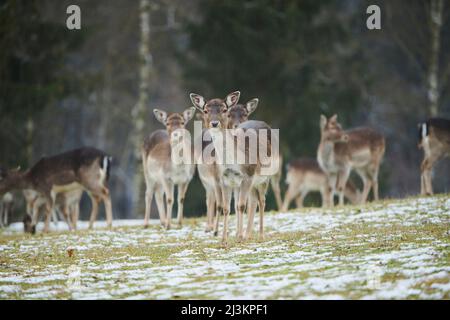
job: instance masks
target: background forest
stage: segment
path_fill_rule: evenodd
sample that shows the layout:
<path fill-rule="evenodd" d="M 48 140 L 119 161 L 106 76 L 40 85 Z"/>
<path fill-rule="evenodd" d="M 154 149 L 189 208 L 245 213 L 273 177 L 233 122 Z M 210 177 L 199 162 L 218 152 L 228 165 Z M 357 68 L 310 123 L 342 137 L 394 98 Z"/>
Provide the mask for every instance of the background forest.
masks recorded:
<path fill-rule="evenodd" d="M 137 150 L 144 136 L 161 127 L 150 111 L 156 107 L 172 111 L 180 111 L 190 106 L 189 93 L 194 92 L 210 97 L 223 97 L 231 91 L 240 90 L 243 102 L 255 97 L 260 99 L 259 107 L 253 116 L 280 130 L 282 153 L 286 162 L 300 156 L 315 156 L 319 140 L 319 115 L 337 113 L 344 127 L 370 125 L 384 132 L 387 140 L 386 156 L 381 166 L 381 197 L 400 197 L 419 193 L 421 151 L 417 149 L 417 123 L 431 116 L 450 117 L 450 2 L 442 0 L 367 1 L 363 0 L 218 0 L 214 1 L 86 0 L 0 0 L 0 165 L 7 167 L 29 167 L 41 157 L 85 145 L 103 149 L 114 157 L 111 185 L 115 218 L 140 218 L 144 214 L 142 167 Z M 196 177 L 189 187 L 185 209 L 187 217 L 205 213 L 204 190 Z M 450 192 L 450 162 L 444 161 L 436 167 L 434 185 L 437 192 Z M 79 4 L 82 14 L 82 30 L 68 30 L 66 9 L 69 4 Z M 368 30 L 366 9 L 372 3 L 381 7 L 381 30 Z M 21 220 L 24 209 L 20 204 L 16 206 L 15 220 Z M 275 209 L 271 193 L 267 207 Z M 83 209 L 82 219 L 86 218 L 88 211 Z M 310 204 L 318 200 L 309 197 Z"/>

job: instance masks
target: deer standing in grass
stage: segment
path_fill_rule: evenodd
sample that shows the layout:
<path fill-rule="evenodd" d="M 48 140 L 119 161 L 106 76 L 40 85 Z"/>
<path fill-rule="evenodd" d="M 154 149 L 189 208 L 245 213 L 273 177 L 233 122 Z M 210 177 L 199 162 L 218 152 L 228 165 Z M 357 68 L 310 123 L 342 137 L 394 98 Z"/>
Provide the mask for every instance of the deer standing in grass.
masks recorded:
<path fill-rule="evenodd" d="M 6 171 L 0 173 L 0 195 L 11 190 L 17 189 L 18 190 L 31 189 L 36 191 L 45 198 L 46 219 L 45 220 L 44 232 L 49 232 L 49 223 L 53 212 L 57 193 L 66 192 L 72 190 L 82 188 L 92 195 L 93 200 L 91 215 L 91 227 L 97 216 L 98 212 L 98 206 L 100 201 L 104 202 L 108 227 L 112 227 L 112 210 L 110 194 L 107 184 L 111 163 L 111 158 L 102 151 L 89 147 L 83 147 L 53 156 L 41 158 L 34 166 L 25 171 L 12 170 Z M 31 224 L 34 227 L 38 221 L 32 220 Z M 28 221 L 31 219 L 24 219 Z"/>
<path fill-rule="evenodd" d="M 54 213 L 59 212 L 62 216 L 64 221 L 67 223 L 69 230 L 76 230 L 79 216 L 79 205 L 83 192 L 83 188 L 76 188 L 74 185 L 74 189 L 68 189 L 68 191 L 57 193 L 55 191 L 55 208 Z M 30 189 L 22 191 L 26 201 L 26 211 L 29 216 L 32 217 L 32 220 L 25 220 L 25 224 L 32 221 L 38 221 L 41 210 L 45 208 L 46 198 L 36 191 Z M 53 217 L 55 223 L 58 223 L 56 213 Z M 90 220 L 90 229 L 94 221 Z M 24 226 L 27 229 L 33 226 Z M 92 204 L 95 200 L 91 198 L 91 202 Z"/>
<path fill-rule="evenodd" d="M 432 180 L 432 170 L 434 165 L 440 160 L 450 156 L 450 120 L 439 118 L 432 118 L 423 123 L 419 124 L 419 142 L 418 147 L 423 149 L 424 153 L 424 158 L 421 164 L 421 195 L 433 195 Z"/>
<path fill-rule="evenodd" d="M 326 174 L 320 167 L 316 159 L 310 158 L 299 158 L 290 162 L 287 167 L 286 183 L 288 184 L 288 188 L 282 208 L 283 212 L 289 209 L 289 204 L 295 199 L 297 208 L 303 208 L 304 200 L 308 193 L 316 191 L 320 192 L 322 199 L 322 206 L 325 206 L 328 186 Z M 355 204 L 359 203 L 360 192 L 348 179 L 344 192 L 345 197 L 350 200 L 351 203 Z"/>
<path fill-rule="evenodd" d="M 253 99 L 245 104 L 237 104 L 229 109 L 228 114 L 228 120 L 227 129 L 237 129 L 239 125 L 244 122 L 249 120 L 249 115 L 256 110 L 258 103 L 257 99 Z M 280 187 L 280 183 L 282 171 L 282 159 L 280 155 L 279 159 L 280 169 L 276 174 L 271 177 L 271 183 L 272 189 L 274 193 L 275 198 L 278 209 L 281 210 L 282 206 L 282 200 Z M 234 195 L 235 203 L 237 198 L 235 195 Z"/>
<path fill-rule="evenodd" d="M 317 159 L 321 169 L 327 174 L 328 188 L 326 191 L 326 206 L 334 206 L 333 196 L 337 190 L 339 198 L 339 205 L 344 205 L 344 192 L 351 170 L 354 168 L 363 181 L 364 186 L 362 194 L 360 199 L 361 203 L 365 203 L 371 188 L 372 188 L 375 201 L 379 199 L 378 188 L 378 177 L 379 169 L 385 150 L 385 140 L 383 135 L 372 129 L 367 127 L 362 127 L 344 131 L 337 120 L 337 114 L 328 119 L 322 114 L 320 120 L 321 138 L 320 143 L 318 148 Z"/>
<path fill-rule="evenodd" d="M 195 169 L 192 158 L 192 149 L 190 140 L 190 136 L 185 129 L 186 124 L 191 120 L 195 113 L 195 108 L 192 107 L 187 109 L 182 113 L 167 113 L 158 109 L 154 109 L 154 114 L 158 121 L 165 125 L 166 129 L 158 130 L 154 132 L 145 140 L 141 151 L 143 161 L 144 173 L 146 184 L 146 205 L 144 222 L 144 226 L 147 227 L 149 222 L 152 199 L 154 194 L 157 205 L 161 223 L 166 229 L 170 229 L 173 205 L 174 191 L 174 187 L 178 186 L 178 210 L 177 219 L 180 226 L 182 225 L 183 217 L 183 208 L 185 196 L 188 186 L 194 175 Z M 190 154 L 182 154 L 191 159 L 180 163 L 175 160 L 175 156 L 179 155 L 180 150 Z M 163 197 L 165 193 L 166 205 L 164 206 Z"/>
<path fill-rule="evenodd" d="M 226 130 L 228 123 L 228 110 L 238 103 L 241 92 L 237 91 L 229 94 L 225 99 L 216 98 L 206 101 L 203 96 L 196 94 L 191 94 L 191 99 L 196 108 L 201 111 L 204 123 L 211 137 L 217 161 L 211 165 L 216 171 L 211 174 L 210 181 L 215 184 L 214 188 L 221 194 L 216 196 L 217 206 L 223 210 L 224 222 L 222 241 L 226 245 L 228 238 L 228 221 L 231 204 L 231 197 L 233 190 L 237 188 L 239 196 L 237 200 L 238 232 L 238 239 L 244 238 L 242 218 L 248 199 L 250 208 L 256 207 L 258 201 L 260 214 L 260 238 L 264 236 L 263 214 L 265 209 L 265 197 L 271 175 L 263 175 L 263 165 L 259 150 L 262 148 L 269 152 L 269 156 L 272 155 L 270 127 L 262 121 L 247 121 L 238 125 L 236 129 L 245 132 L 247 138 L 256 144 L 236 143 L 236 137 L 231 135 L 230 130 Z M 231 153 L 245 158 L 245 162 L 241 163 L 234 161 L 228 162 L 224 158 Z M 251 235 L 253 224 L 253 216 L 249 215 L 249 219 L 246 237 Z M 256 147 L 256 158 L 254 163 L 250 160 L 252 147 Z M 259 132 L 269 134 L 266 140 L 260 139 Z M 220 210 L 216 217 L 215 229 L 217 232 L 220 214 Z M 250 103 L 257 103 L 258 99 L 253 99 Z M 228 146 L 225 141 L 232 142 Z M 248 212 L 253 212 L 249 207 Z"/>

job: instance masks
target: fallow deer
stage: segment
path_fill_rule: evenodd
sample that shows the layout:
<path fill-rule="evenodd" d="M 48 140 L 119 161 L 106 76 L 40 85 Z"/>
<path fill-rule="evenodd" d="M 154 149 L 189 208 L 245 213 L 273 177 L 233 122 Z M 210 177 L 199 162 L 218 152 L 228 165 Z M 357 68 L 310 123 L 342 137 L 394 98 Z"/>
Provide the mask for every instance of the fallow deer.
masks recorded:
<path fill-rule="evenodd" d="M 310 158 L 299 158 L 290 162 L 287 167 L 286 183 L 288 184 L 288 189 L 286 193 L 282 209 L 284 211 L 288 210 L 290 202 L 295 199 L 297 208 L 302 208 L 304 203 L 304 199 L 309 192 L 320 192 L 322 199 L 322 206 L 324 206 L 327 194 L 328 187 L 326 174 L 320 167 L 316 159 Z M 355 204 L 359 203 L 359 199 L 360 193 L 352 183 L 348 179 L 344 192 L 345 197 L 350 200 L 351 203 Z"/>
<path fill-rule="evenodd" d="M 210 176 L 210 180 L 216 183 L 215 188 L 219 190 L 221 195 L 216 197 L 217 205 L 223 210 L 224 220 L 222 242 L 226 245 L 228 237 L 228 218 L 230 211 L 232 189 L 238 188 L 239 192 L 238 206 L 238 222 L 242 220 L 247 201 L 249 199 L 249 206 L 256 206 L 256 201 L 259 201 L 260 221 L 260 237 L 263 238 L 264 229 L 263 220 L 263 215 L 265 208 L 265 197 L 270 179 L 269 175 L 262 174 L 263 165 L 261 161 L 259 149 L 264 148 L 271 151 L 271 128 L 265 123 L 261 121 L 247 121 L 238 125 L 236 129 L 244 132 L 250 140 L 256 142 L 254 146 L 236 143 L 235 135 L 230 137 L 231 133 L 227 128 L 229 109 L 237 104 L 241 93 L 237 91 L 229 94 L 225 99 L 216 98 L 206 101 L 203 96 L 191 93 L 190 97 L 196 108 L 201 111 L 205 125 L 212 138 L 212 142 L 218 159 L 211 167 L 218 171 L 218 174 L 213 172 Z M 236 153 L 238 157 L 243 156 L 245 160 L 242 164 L 232 161 L 225 161 L 224 156 L 231 153 Z M 251 147 L 256 147 L 256 163 L 249 161 Z M 249 220 L 246 237 L 250 235 L 253 224 L 253 216 L 249 216 Z M 238 224 L 238 239 L 243 237 L 242 223 Z M 260 140 L 260 132 L 270 134 L 265 141 Z M 226 145 L 225 141 L 232 141 L 231 145 Z M 218 225 L 219 215 L 216 220 L 216 231 Z M 258 99 L 252 99 L 253 103 L 258 103 Z M 214 179 L 219 179 L 218 184 Z"/>
<path fill-rule="evenodd" d="M 79 216 L 79 205 L 84 190 L 81 188 L 68 189 L 68 191 L 57 193 L 53 191 L 55 195 L 55 208 L 53 218 L 56 224 L 58 220 L 56 213 L 57 211 L 66 223 L 67 223 L 69 230 L 76 230 Z M 26 202 L 26 210 L 28 215 L 32 217 L 32 221 L 36 224 L 39 218 L 39 214 L 43 208 L 45 210 L 46 198 L 34 190 L 29 189 L 23 191 Z M 91 204 L 95 201 L 91 195 Z M 90 227 L 91 229 L 93 222 L 91 218 Z M 26 225 L 24 229 L 28 229 Z"/>
<path fill-rule="evenodd" d="M 14 198 L 12 194 L 11 193 L 7 193 L 3 195 L 3 196 L 0 200 L 0 228 L 5 227 L 7 227 L 9 223 L 9 218 L 12 212 L 14 205 Z"/>
<path fill-rule="evenodd" d="M 141 152 L 143 161 L 144 173 L 146 184 L 146 204 L 144 226 L 148 226 L 152 199 L 154 193 L 157 205 L 161 223 L 168 229 L 170 228 L 173 205 L 174 191 L 174 186 L 178 187 L 177 197 L 178 205 L 178 211 L 177 216 L 178 224 L 182 226 L 183 216 L 183 208 L 185 196 L 188 186 L 193 177 L 195 169 L 192 158 L 190 164 L 183 161 L 179 164 L 174 158 L 180 151 L 189 152 L 189 158 L 192 154 L 192 149 L 190 141 L 186 134 L 185 126 L 193 117 L 196 109 L 192 107 L 187 109 L 182 113 L 169 113 L 154 108 L 154 114 L 158 121 L 165 125 L 166 129 L 161 129 L 154 132 L 145 140 Z M 163 194 L 165 194 L 166 200 L 166 206 L 164 206 L 163 199 Z"/>
<path fill-rule="evenodd" d="M 432 181 L 432 170 L 434 165 L 440 160 L 450 156 L 450 120 L 439 118 L 430 118 L 426 122 L 419 124 L 419 142 L 418 147 L 423 149 L 424 153 L 424 158 L 421 164 L 421 195 L 429 195 L 433 194 Z"/>
<path fill-rule="evenodd" d="M 361 197 L 361 203 L 365 203 L 372 187 L 375 201 L 379 199 L 378 188 L 378 177 L 379 169 L 385 150 L 385 139 L 383 135 L 372 129 L 367 127 L 362 127 L 344 131 L 337 120 L 337 114 L 328 119 L 322 114 L 320 120 L 321 138 L 320 143 L 318 148 L 317 159 L 321 169 L 327 174 L 328 185 L 326 205 L 332 206 L 334 203 L 333 199 L 336 189 L 339 196 L 339 204 L 344 205 L 344 192 L 351 170 L 355 169 L 358 174 L 362 179 L 364 185 Z"/>
<path fill-rule="evenodd" d="M 41 158 L 36 164 L 26 171 L 4 171 L 0 173 L 0 195 L 15 189 L 19 190 L 30 189 L 35 190 L 45 197 L 46 203 L 46 217 L 45 221 L 44 232 L 48 232 L 50 219 L 54 206 L 56 198 L 56 194 L 78 188 L 82 188 L 92 195 L 95 200 L 92 205 L 91 218 L 91 226 L 97 215 L 98 211 L 98 205 L 100 201 L 104 202 L 108 227 L 112 227 L 112 210 L 110 194 L 107 184 L 109 176 L 111 164 L 111 158 L 102 151 L 89 147 L 83 147 L 52 156 Z M 37 223 L 34 220 L 32 224 Z"/>
<path fill-rule="evenodd" d="M 257 107 L 257 103 L 254 101 L 250 101 L 246 104 L 237 104 L 229 109 L 228 114 L 228 120 L 227 129 L 234 129 L 238 128 L 239 124 L 249 120 L 249 115 L 255 111 Z M 280 211 L 282 207 L 282 200 L 280 187 L 282 160 L 281 155 L 279 161 L 280 165 L 280 169 L 276 174 L 272 176 L 271 181 L 272 190 L 273 190 L 277 206 Z M 234 196 L 235 200 L 238 197 Z"/>

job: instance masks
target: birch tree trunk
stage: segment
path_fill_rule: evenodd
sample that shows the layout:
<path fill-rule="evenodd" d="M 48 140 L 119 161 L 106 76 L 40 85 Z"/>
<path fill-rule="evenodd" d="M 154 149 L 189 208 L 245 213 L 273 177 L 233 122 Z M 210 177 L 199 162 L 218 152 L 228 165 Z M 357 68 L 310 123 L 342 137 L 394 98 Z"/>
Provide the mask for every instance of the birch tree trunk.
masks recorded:
<path fill-rule="evenodd" d="M 34 121 L 31 115 L 29 115 L 27 120 L 26 127 L 26 154 L 27 166 L 30 167 L 33 165 L 33 160 L 34 162 L 33 155 L 33 145 L 34 127 L 35 129 Z"/>
<path fill-rule="evenodd" d="M 140 60 L 140 76 L 139 99 L 132 111 L 132 117 L 134 133 L 132 139 L 134 160 L 133 196 L 133 212 L 139 212 L 139 209 L 144 207 L 143 206 L 141 193 L 143 181 L 143 176 L 140 149 L 143 142 L 144 133 L 143 131 L 145 122 L 146 110 L 148 105 L 149 97 L 150 67 L 151 69 L 150 40 L 150 7 L 149 0 L 140 0 L 140 19 L 141 39 L 139 52 Z"/>
<path fill-rule="evenodd" d="M 431 43 L 430 62 L 428 74 L 428 89 L 429 111 L 430 116 L 438 116 L 438 110 L 440 94 L 439 89 L 439 66 L 440 48 L 441 34 L 443 10 L 444 4 L 443 0 L 431 0 L 430 18 L 431 24 Z"/>

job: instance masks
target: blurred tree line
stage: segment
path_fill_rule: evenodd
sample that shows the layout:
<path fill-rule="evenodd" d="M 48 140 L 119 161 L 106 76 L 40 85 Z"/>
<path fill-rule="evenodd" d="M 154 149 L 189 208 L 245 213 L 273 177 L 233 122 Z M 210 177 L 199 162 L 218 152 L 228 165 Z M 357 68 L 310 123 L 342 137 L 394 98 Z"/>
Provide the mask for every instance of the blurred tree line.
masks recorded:
<path fill-rule="evenodd" d="M 141 134 L 148 134 L 162 126 L 153 119 L 151 110 L 155 107 L 179 112 L 190 105 L 188 94 L 194 92 L 210 97 L 224 96 L 230 91 L 240 89 L 242 102 L 255 97 L 260 98 L 260 104 L 253 117 L 266 121 L 274 128 L 280 128 L 282 154 L 286 162 L 298 156 L 315 156 L 320 135 L 318 124 L 320 113 L 331 115 L 337 113 L 344 127 L 371 125 L 383 131 L 387 138 L 387 151 L 382 169 L 381 194 L 386 197 L 416 194 L 419 190 L 419 166 L 422 155 L 416 147 L 417 124 L 436 110 L 438 115 L 450 117 L 449 85 L 450 63 L 450 5 L 443 0 L 377 1 L 382 13 L 381 30 L 366 29 L 366 9 L 370 2 L 363 0 L 285 0 L 150 1 L 147 9 L 149 13 L 148 51 L 145 55 L 148 75 L 147 108 L 137 108 L 142 80 L 142 5 L 139 1 L 101 0 L 94 1 L 38 0 L 5 0 L 0 3 L 0 165 L 28 167 L 41 157 L 83 145 L 93 145 L 108 152 L 115 158 L 111 181 L 115 218 L 137 218 L 143 215 L 143 187 L 138 195 L 133 195 L 133 173 L 142 171 L 140 162 L 136 159 L 133 141 L 137 109 L 145 123 Z M 203 187 L 196 177 L 187 191 L 186 215 L 199 215 L 205 211 Z M 66 7 L 71 4 L 79 4 L 82 14 L 82 27 L 79 32 L 66 29 Z M 435 182 L 437 191 L 448 192 L 450 187 L 448 161 L 439 164 Z M 141 198 L 142 207 L 133 208 L 132 201 Z M 275 208 L 271 198 L 267 206 Z"/>

